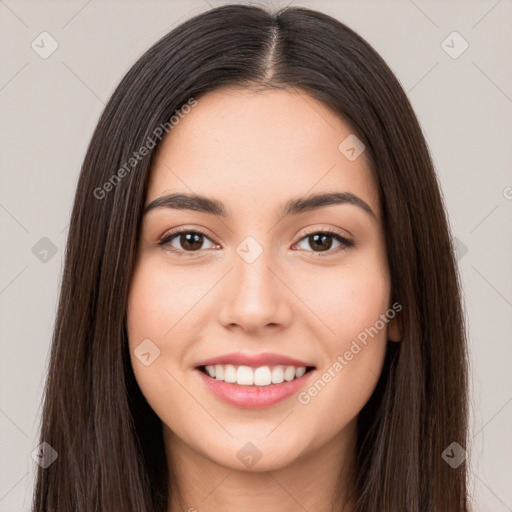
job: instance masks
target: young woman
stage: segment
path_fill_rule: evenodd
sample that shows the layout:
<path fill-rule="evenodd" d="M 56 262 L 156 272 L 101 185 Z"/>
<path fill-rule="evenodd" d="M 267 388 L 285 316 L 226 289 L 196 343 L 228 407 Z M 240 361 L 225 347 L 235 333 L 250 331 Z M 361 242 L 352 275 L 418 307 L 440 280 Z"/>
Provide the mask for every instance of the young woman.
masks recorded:
<path fill-rule="evenodd" d="M 71 222 L 42 417 L 41 444 L 59 454 L 52 463 L 38 469 L 34 511 L 201 511 L 463 512 L 468 510 L 464 455 L 467 432 L 467 356 L 458 277 L 442 199 L 425 140 L 407 98 L 391 71 L 371 46 L 339 21 L 313 10 L 289 7 L 274 13 L 256 6 L 229 5 L 213 9 L 183 23 L 149 49 L 125 76 L 106 107 L 93 136 L 80 175 Z"/>

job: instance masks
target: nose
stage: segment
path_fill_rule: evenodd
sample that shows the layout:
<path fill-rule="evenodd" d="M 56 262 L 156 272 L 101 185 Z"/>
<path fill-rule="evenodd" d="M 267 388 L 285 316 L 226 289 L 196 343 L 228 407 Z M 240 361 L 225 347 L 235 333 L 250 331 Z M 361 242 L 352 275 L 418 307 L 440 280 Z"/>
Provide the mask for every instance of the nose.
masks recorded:
<path fill-rule="evenodd" d="M 291 323 L 293 294 L 285 283 L 285 279 L 274 259 L 267 257 L 266 250 L 255 261 L 249 262 L 245 260 L 238 254 L 234 254 L 233 261 L 234 267 L 227 277 L 226 283 L 219 292 L 219 322 L 225 327 L 232 329 L 240 329 L 245 332 L 254 334 L 274 331 L 286 328 Z"/>

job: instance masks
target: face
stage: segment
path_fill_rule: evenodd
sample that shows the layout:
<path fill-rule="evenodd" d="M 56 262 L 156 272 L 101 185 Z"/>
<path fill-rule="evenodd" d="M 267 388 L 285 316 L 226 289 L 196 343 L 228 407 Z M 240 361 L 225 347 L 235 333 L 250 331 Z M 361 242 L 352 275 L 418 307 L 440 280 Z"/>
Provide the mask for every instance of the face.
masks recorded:
<path fill-rule="evenodd" d="M 364 151 L 357 157 L 349 125 L 326 106 L 303 93 L 278 90 L 257 93 L 239 89 L 223 89 L 203 95 L 162 142 L 153 164 L 140 237 L 137 264 L 130 288 L 127 323 L 131 361 L 137 382 L 148 403 L 163 422 L 166 442 L 192 450 L 196 455 L 226 467 L 264 471 L 285 467 L 354 436 L 357 416 L 373 392 L 383 365 L 387 340 L 399 338 L 397 319 L 391 303 L 390 281 L 377 187 Z M 307 201 L 322 194 L 331 194 L 322 201 Z M 182 197 L 178 195 L 200 196 L 214 202 Z"/>

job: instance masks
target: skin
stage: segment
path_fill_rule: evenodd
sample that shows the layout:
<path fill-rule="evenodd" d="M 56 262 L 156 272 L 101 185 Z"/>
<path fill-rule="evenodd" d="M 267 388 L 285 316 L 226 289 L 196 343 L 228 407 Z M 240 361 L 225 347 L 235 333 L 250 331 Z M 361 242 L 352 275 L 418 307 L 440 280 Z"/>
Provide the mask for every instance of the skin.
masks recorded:
<path fill-rule="evenodd" d="M 383 365 L 387 340 L 399 341 L 401 334 L 397 315 L 307 404 L 300 404 L 295 395 L 267 409 L 245 409 L 226 404 L 213 395 L 202 382 L 194 368 L 200 360 L 241 350 L 251 353 L 274 352 L 310 362 L 317 367 L 308 387 L 334 364 L 357 337 L 391 307 L 391 287 L 377 187 L 365 154 L 350 162 L 337 147 L 351 132 L 349 125 L 325 105 L 302 92 L 287 90 L 255 92 L 244 89 L 227 88 L 202 95 L 194 109 L 180 120 L 160 146 L 152 167 L 146 203 L 172 192 L 195 193 L 222 201 L 231 215 L 223 218 L 197 211 L 157 208 L 144 215 L 135 270 L 129 291 L 128 330 L 132 366 L 141 391 L 162 422 L 168 462 L 177 474 L 183 504 L 172 498 L 168 510 L 229 511 L 265 511 L 330 510 L 335 484 L 342 483 L 336 510 L 352 511 L 353 502 L 346 499 L 346 487 L 355 455 L 356 419 L 374 390 Z M 332 205 L 284 218 L 279 212 L 286 201 L 318 192 L 352 192 L 370 206 L 375 216 L 352 204 Z M 157 245 L 173 228 L 196 229 L 206 234 L 198 248 L 179 256 L 170 249 L 185 251 L 182 238 L 178 235 L 165 247 Z M 332 237 L 329 252 L 321 251 L 307 235 L 336 229 L 356 244 L 346 249 Z M 235 250 L 250 234 L 264 251 L 253 263 L 247 263 Z M 151 339 L 161 354 L 147 367 L 133 353 L 143 339 Z M 257 447 L 262 456 L 252 468 L 245 467 L 236 455 L 248 441 Z"/>

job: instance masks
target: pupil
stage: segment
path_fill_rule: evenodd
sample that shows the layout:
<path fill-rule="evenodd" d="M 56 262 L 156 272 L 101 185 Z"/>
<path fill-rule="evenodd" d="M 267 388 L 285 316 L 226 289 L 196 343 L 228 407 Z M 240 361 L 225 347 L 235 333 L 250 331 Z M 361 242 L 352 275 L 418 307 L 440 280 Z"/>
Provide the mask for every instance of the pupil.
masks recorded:
<path fill-rule="evenodd" d="M 183 248 L 191 250 L 198 249 L 202 246 L 202 235 L 195 233 L 188 233 L 181 236 L 181 243 Z"/>
<path fill-rule="evenodd" d="M 316 246 L 320 248 L 321 251 L 329 250 L 332 245 L 332 240 L 327 244 L 327 248 L 325 245 L 321 245 L 321 244 L 325 244 L 326 240 L 327 239 L 331 239 L 331 235 L 327 234 L 316 234 L 311 236 L 310 235 L 310 240 L 313 239 L 314 243 L 310 245 L 313 245 L 311 246 L 318 245 Z"/>

